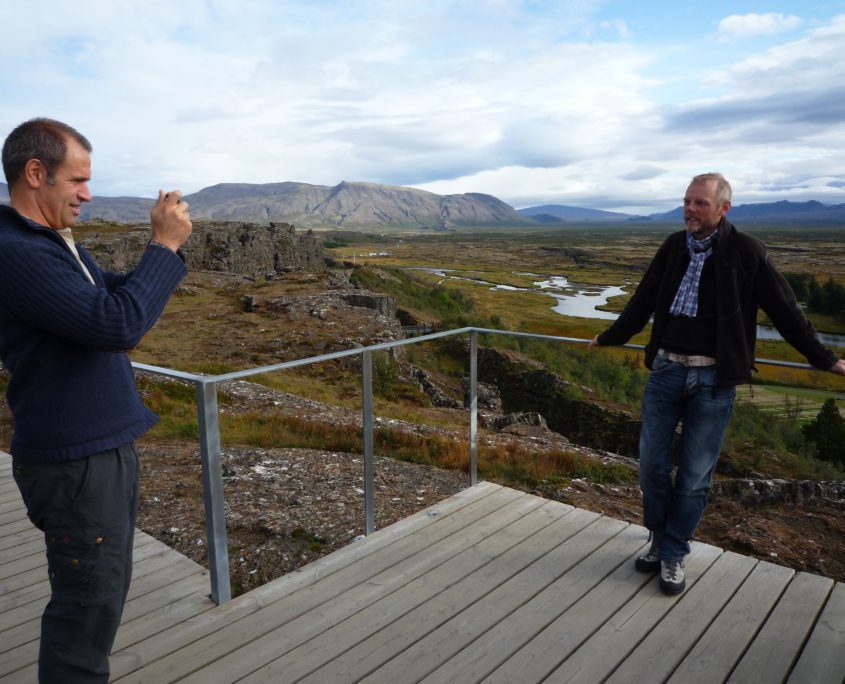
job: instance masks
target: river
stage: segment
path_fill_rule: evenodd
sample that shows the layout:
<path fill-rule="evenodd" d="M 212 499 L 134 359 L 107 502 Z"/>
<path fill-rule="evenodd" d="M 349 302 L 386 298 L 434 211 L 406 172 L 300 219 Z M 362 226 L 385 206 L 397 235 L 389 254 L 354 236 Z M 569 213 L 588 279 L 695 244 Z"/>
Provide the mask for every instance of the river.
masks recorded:
<path fill-rule="evenodd" d="M 466 280 L 488 286 L 492 289 L 508 291 L 532 291 L 548 295 L 557 301 L 552 310 L 561 315 L 606 320 L 614 320 L 619 317 L 616 312 L 604 311 L 598 308 L 606 305 L 610 298 L 624 294 L 631 283 L 621 286 L 601 286 L 573 283 L 565 276 L 559 275 L 552 276 L 526 272 L 517 272 L 516 275 L 538 278 L 531 288 L 513 286 L 497 283 L 485 278 L 462 276 L 459 270 L 417 267 L 412 270 L 420 270 L 434 274 L 446 279 Z M 819 338 L 823 344 L 834 347 L 845 347 L 845 335 L 826 333 L 819 333 Z M 783 340 L 774 327 L 759 325 L 757 329 L 757 338 L 765 340 Z"/>

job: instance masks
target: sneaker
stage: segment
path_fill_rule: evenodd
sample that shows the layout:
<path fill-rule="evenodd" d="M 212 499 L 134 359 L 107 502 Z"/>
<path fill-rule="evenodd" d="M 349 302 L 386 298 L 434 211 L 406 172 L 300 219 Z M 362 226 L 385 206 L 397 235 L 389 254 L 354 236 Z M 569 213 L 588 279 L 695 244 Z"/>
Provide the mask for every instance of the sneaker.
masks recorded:
<path fill-rule="evenodd" d="M 651 573 L 656 572 L 660 569 L 661 563 L 658 554 L 658 550 L 656 544 L 652 543 L 652 544 L 647 552 L 637 558 L 635 562 L 635 569 L 641 572 Z"/>
<path fill-rule="evenodd" d="M 661 570 L 660 581 L 660 588 L 665 594 L 674 595 L 681 593 L 685 588 L 685 575 L 683 561 L 660 561 Z"/>

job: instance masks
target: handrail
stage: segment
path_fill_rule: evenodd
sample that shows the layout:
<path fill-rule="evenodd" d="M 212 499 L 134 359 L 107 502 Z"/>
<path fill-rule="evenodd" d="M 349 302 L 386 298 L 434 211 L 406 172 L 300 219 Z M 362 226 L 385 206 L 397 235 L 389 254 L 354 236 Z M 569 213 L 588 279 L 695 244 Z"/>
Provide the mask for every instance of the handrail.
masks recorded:
<path fill-rule="evenodd" d="M 217 388 L 219 383 L 356 355 L 362 355 L 362 423 L 364 458 L 365 500 L 364 530 L 367 535 L 374 531 L 374 464 L 372 370 L 372 352 L 469 333 L 470 372 L 469 421 L 470 485 L 477 484 L 478 423 L 477 400 L 477 359 L 479 334 L 491 334 L 581 344 L 589 343 L 588 339 L 576 338 L 484 328 L 470 326 L 356 348 L 239 371 L 207 376 L 134 362 L 133 367 L 139 370 L 193 383 L 196 391 L 198 421 L 212 600 L 219 604 L 229 601 L 231 596 L 225 517 Z M 757 358 L 754 363 L 803 369 L 819 370 L 805 363 Z M 625 344 L 621 347 L 643 351 L 644 345 Z"/>

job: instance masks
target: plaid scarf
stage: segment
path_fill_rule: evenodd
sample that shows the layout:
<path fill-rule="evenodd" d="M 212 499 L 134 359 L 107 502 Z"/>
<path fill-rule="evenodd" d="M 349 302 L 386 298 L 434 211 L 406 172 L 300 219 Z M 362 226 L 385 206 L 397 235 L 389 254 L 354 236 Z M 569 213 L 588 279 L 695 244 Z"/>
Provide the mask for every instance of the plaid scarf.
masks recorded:
<path fill-rule="evenodd" d="M 713 252 L 712 242 L 718 233 L 718 229 L 703 240 L 696 240 L 691 233 L 687 232 L 686 236 L 687 248 L 691 257 L 685 274 L 681 282 L 673 302 L 669 310 L 671 314 L 678 316 L 682 315 L 693 318 L 697 315 L 700 277 L 705 261 Z"/>

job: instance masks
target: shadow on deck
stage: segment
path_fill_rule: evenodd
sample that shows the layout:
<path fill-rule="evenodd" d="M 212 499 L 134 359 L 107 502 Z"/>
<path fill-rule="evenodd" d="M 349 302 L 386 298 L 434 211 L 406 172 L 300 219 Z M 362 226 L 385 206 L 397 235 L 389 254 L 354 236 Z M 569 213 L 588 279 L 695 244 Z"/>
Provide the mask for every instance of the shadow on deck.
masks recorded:
<path fill-rule="evenodd" d="M 655 577 L 635 572 L 632 560 L 647 544 L 644 528 L 484 482 L 294 572 L 217 607 L 207 598 L 208 578 L 203 568 L 141 532 L 136 537 L 135 577 L 112 659 L 112 679 L 121 682 L 257 682 L 278 681 L 459 682 L 738 681 L 842 682 L 845 677 L 845 585 L 695 542 L 686 563 L 688 590 L 676 599 L 661 595 Z M 2 455 L 0 467 L 0 682 L 34 682 L 40 615 L 49 593 L 41 538 L 27 520 L 11 475 L 10 458 Z"/>

